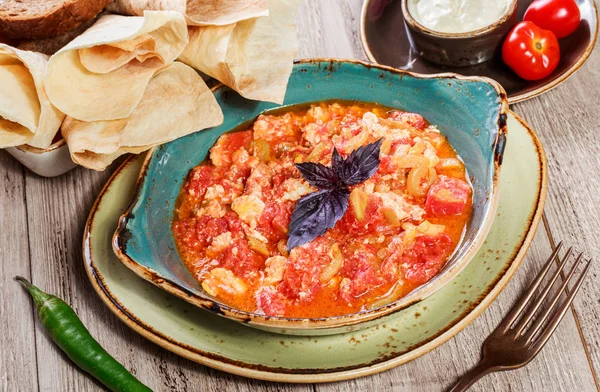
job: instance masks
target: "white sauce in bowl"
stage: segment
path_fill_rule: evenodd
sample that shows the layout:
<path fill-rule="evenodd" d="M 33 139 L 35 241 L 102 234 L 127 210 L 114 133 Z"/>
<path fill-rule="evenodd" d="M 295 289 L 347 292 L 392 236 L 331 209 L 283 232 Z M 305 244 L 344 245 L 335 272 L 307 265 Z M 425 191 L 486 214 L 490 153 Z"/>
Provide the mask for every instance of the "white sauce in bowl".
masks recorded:
<path fill-rule="evenodd" d="M 486 27 L 501 19 L 508 12 L 513 0 L 408 0 L 407 3 L 410 14 L 418 23 L 425 27 L 438 32 L 451 33 L 463 33 L 478 30 Z"/>

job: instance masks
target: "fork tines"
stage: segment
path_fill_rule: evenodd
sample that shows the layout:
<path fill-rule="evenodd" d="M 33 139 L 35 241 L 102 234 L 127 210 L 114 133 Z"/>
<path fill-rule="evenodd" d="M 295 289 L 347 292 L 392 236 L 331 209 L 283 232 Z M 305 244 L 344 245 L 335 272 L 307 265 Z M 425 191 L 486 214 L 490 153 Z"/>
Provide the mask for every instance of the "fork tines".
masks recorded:
<path fill-rule="evenodd" d="M 528 289 L 498 327 L 497 331 L 513 335 L 515 339 L 524 339 L 539 349 L 549 338 L 567 311 L 582 283 L 591 263 L 591 259 L 584 260 L 582 252 L 578 254 L 568 274 L 564 278 L 564 270 L 573 252 L 572 248 L 568 249 L 560 261 L 559 253 L 562 248 L 562 241 L 556 247 L 543 268 Z M 538 290 L 549 272 L 556 259 L 559 264 L 558 269 L 549 279 L 543 289 Z M 549 294 L 559 276 L 563 276 L 562 283 L 555 293 Z M 579 276 L 572 288 L 568 287 L 579 268 L 580 270 Z M 566 297 L 559 305 L 559 300 L 564 292 Z M 531 299 L 539 292 L 539 294 L 535 300 Z M 583 264 L 583 269 L 578 267 Z"/>

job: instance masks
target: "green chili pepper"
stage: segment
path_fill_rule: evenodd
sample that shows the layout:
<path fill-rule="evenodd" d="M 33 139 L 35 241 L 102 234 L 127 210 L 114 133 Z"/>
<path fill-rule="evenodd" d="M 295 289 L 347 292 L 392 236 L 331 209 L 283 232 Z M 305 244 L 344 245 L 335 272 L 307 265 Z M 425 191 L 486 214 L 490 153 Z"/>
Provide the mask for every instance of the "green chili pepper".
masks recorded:
<path fill-rule="evenodd" d="M 22 283 L 27 289 L 32 297 L 42 324 L 52 340 L 58 345 L 77 366 L 97 379 L 113 392 L 136 392 L 140 391 L 147 392 L 151 390 L 132 375 L 117 361 L 104 350 L 100 345 L 90 334 L 71 307 L 58 297 L 45 293 L 22 277 L 18 276 L 15 279 Z"/>

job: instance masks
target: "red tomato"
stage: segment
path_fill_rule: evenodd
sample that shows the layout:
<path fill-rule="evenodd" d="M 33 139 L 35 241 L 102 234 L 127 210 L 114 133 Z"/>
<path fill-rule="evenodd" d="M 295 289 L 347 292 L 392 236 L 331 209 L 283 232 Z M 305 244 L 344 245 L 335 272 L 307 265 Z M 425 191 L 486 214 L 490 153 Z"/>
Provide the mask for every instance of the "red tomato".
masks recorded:
<path fill-rule="evenodd" d="M 349 283 L 340 286 L 339 297 L 349 305 L 353 304 L 357 299 L 383 284 L 384 282 L 383 278 L 379 277 L 376 273 L 372 264 L 368 263 L 362 263 L 357 266 L 358 270 L 354 271 L 355 277 L 350 279 Z"/>
<path fill-rule="evenodd" d="M 503 44 L 502 51 L 502 57 L 504 62 L 520 77 L 527 80 L 536 80 L 541 79 L 551 74 L 557 68 L 560 58 L 560 49 L 558 41 L 554 33 L 548 30 L 543 30 L 531 22 L 527 21 L 523 21 L 516 25 L 509 33 Z"/>
<path fill-rule="evenodd" d="M 252 131 L 243 131 L 239 132 L 235 132 L 226 134 L 222 136 L 211 150 L 211 160 L 215 153 L 221 163 L 217 166 L 224 166 L 226 167 L 230 165 L 232 161 L 232 154 L 237 150 L 242 147 L 248 148 L 253 138 Z"/>
<path fill-rule="evenodd" d="M 427 125 L 425 119 L 421 115 L 414 113 L 404 112 L 398 111 L 394 111 L 390 113 L 389 118 L 406 123 L 415 128 L 420 130 L 424 129 Z"/>
<path fill-rule="evenodd" d="M 357 235 L 363 235 L 373 233 L 388 235 L 394 232 L 394 228 L 390 227 L 380 210 L 382 203 L 380 199 L 373 195 L 369 195 L 366 209 L 362 220 L 358 220 L 355 215 L 353 208 L 350 207 L 340 221 L 336 224 L 335 229 L 343 233 L 353 233 Z"/>
<path fill-rule="evenodd" d="M 203 198 L 207 188 L 214 184 L 215 180 L 215 176 L 217 175 L 216 171 L 213 167 L 206 165 L 198 166 L 192 169 L 188 178 L 188 182 L 186 183 L 185 188 L 186 192 L 191 196 L 199 199 Z"/>
<path fill-rule="evenodd" d="M 383 279 L 377 275 L 372 261 L 376 258 L 375 253 L 375 249 L 366 247 L 360 250 L 361 253 L 357 253 L 350 257 L 345 259 L 341 272 L 342 276 L 350 279 L 351 283 L 347 288 L 340 293 L 343 299 L 348 303 L 352 303 L 354 298 L 358 298 L 363 295 L 384 283 Z"/>
<path fill-rule="evenodd" d="M 468 199 L 471 193 L 471 188 L 465 181 L 441 175 L 438 179 L 429 189 L 426 200 L 425 207 L 427 213 L 433 215 L 458 215 L 464 212 Z"/>
<path fill-rule="evenodd" d="M 230 270 L 238 276 L 248 277 L 255 271 L 261 267 L 264 263 L 264 259 L 253 251 L 249 246 L 248 241 L 245 239 L 234 239 L 230 245 L 216 258 L 221 259 L 221 266 Z"/>
<path fill-rule="evenodd" d="M 581 18 L 580 10 L 575 0 L 536 0 L 528 8 L 524 16 L 524 21 L 531 21 L 539 27 L 543 29 L 552 31 L 559 39 L 567 36 L 573 33 L 579 26 Z"/>
<path fill-rule="evenodd" d="M 286 303 L 287 301 L 286 297 L 271 286 L 264 286 L 256 291 L 256 296 L 257 309 L 259 313 L 262 313 L 268 316 L 283 316 L 285 312 Z"/>
<path fill-rule="evenodd" d="M 267 203 L 259 220 L 257 229 L 272 242 L 276 242 L 285 237 L 289 226 L 290 220 L 294 205 L 294 202 L 271 202 Z"/>
<path fill-rule="evenodd" d="M 282 281 L 277 289 L 287 298 L 294 300 L 310 301 L 322 286 L 319 278 L 324 266 L 331 262 L 327 253 L 329 246 L 328 240 L 323 237 L 319 237 L 312 242 L 310 247 L 299 247 L 294 249 L 289 258 L 286 264 Z"/>
<path fill-rule="evenodd" d="M 403 242 L 403 236 L 402 235 L 398 236 L 395 236 L 390 242 L 387 248 L 390 252 L 390 253 L 382 263 L 380 267 L 381 275 L 391 282 L 396 281 L 398 276 L 400 261 L 404 251 Z"/>
<path fill-rule="evenodd" d="M 409 281 L 416 284 L 423 284 L 428 281 L 439 272 L 445 263 L 453 248 L 452 239 L 446 234 L 441 234 L 435 237 L 427 236 L 417 237 L 413 246 L 405 252 L 401 260 L 401 266 L 404 270 L 405 280 Z"/>
<path fill-rule="evenodd" d="M 390 156 L 384 156 L 380 158 L 380 164 L 379 166 L 378 173 L 382 174 L 382 175 L 395 173 L 398 169 L 397 165 L 395 163 Z"/>
<path fill-rule="evenodd" d="M 230 231 L 226 220 L 221 218 L 215 218 L 208 215 L 204 215 L 197 219 L 197 222 L 195 228 L 198 237 L 198 241 L 204 246 L 210 245 L 215 237 L 228 231 Z"/>

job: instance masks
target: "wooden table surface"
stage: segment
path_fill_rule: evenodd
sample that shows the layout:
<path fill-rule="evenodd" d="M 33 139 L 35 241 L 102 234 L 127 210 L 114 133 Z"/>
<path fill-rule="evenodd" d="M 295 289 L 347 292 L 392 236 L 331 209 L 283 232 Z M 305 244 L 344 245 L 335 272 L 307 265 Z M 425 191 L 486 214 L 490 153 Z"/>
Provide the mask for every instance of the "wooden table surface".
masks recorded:
<path fill-rule="evenodd" d="M 13 279 L 18 274 L 30 278 L 41 287 L 60 296 L 71 304 L 92 333 L 108 351 L 155 391 L 442 391 L 479 360 L 480 345 L 522 292 L 550 252 L 547 232 L 541 227 L 525 260 L 513 279 L 494 303 L 463 332 L 433 351 L 407 364 L 383 373 L 347 382 L 311 385 L 287 385 L 245 379 L 208 368 L 177 356 L 148 341 L 128 328 L 113 315 L 93 292 L 84 270 L 81 252 L 82 230 L 93 201 L 116 165 L 101 174 L 80 168 L 56 179 L 41 178 L 29 172 L 5 152 L 0 153 L 0 391 L 89 391 L 102 390 L 101 386 L 78 371 L 51 342 L 36 318 L 29 298 Z M 561 239 L 596 258 L 600 256 L 599 228 L 600 212 L 600 144 L 597 140 L 600 130 L 600 51 L 596 51 L 577 74 L 557 88 L 543 95 L 511 107 L 530 123 L 537 132 L 545 147 L 550 169 L 550 184 L 546 210 L 553 240 Z M 599 390 L 600 362 L 600 265 L 596 262 L 572 308 L 542 352 L 527 366 L 518 370 L 493 374 L 484 378 L 473 387 L 472 391 L 572 391 L 583 392 Z M 327 57 L 365 59 L 359 36 L 359 17 L 362 0 L 303 0 L 299 18 L 300 57 Z"/>

